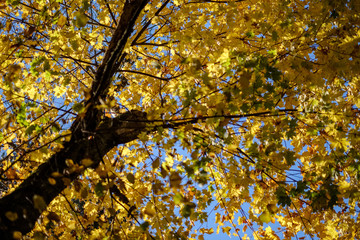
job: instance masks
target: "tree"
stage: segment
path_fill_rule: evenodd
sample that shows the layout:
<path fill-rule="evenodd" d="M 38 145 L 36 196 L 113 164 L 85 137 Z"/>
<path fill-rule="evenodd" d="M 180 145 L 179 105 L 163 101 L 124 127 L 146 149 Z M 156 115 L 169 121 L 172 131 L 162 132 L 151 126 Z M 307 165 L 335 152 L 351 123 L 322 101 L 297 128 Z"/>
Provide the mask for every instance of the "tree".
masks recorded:
<path fill-rule="evenodd" d="M 256 239 L 290 239 L 300 233 L 323 239 L 354 239 L 360 237 L 358 229 L 360 160 L 359 147 L 359 110 L 360 5 L 355 1 L 278 0 L 268 1 L 127 0 L 123 1 L 8 0 L 0 2 L 1 16 L 0 39 L 1 53 L 1 163 L 0 235 L 5 239 L 19 239 L 27 234 L 26 238 L 45 239 L 127 239 L 131 238 L 170 239 L 204 238 L 204 234 L 214 234 L 212 227 L 193 228 L 194 223 L 205 223 L 211 211 L 215 211 L 217 230 L 246 240 L 245 230 L 249 227 Z M 245 203 L 251 206 L 247 212 L 241 208 Z M 277 223 L 276 228 L 269 226 L 270 222 Z M 215 208 L 208 209 L 215 200 Z"/>

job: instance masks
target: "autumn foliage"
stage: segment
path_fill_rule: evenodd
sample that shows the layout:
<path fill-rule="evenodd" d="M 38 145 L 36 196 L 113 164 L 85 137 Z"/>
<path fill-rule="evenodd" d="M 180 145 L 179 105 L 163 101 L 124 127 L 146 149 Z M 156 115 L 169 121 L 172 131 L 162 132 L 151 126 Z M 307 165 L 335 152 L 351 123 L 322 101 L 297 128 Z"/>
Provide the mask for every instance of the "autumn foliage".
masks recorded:
<path fill-rule="evenodd" d="M 359 223 L 360 177 L 360 96 L 360 2 L 353 0 L 228 0 L 0 0 L 0 129 L 0 239 L 204 239 L 211 234 L 222 233 L 240 239 L 360 239 Z"/>

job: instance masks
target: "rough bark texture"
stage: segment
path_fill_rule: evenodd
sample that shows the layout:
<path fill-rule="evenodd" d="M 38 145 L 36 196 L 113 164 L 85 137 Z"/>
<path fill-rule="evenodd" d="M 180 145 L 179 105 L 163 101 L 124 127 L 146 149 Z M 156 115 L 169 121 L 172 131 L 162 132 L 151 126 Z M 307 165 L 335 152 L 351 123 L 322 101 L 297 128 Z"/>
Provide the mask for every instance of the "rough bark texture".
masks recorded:
<path fill-rule="evenodd" d="M 31 231 L 35 224 L 38 218 L 52 200 L 57 196 L 75 179 L 83 172 L 86 167 L 96 167 L 107 152 L 117 145 L 129 142 L 136 139 L 140 132 L 145 130 L 146 113 L 141 112 L 136 110 L 127 112 L 114 119 L 106 119 L 101 122 L 101 111 L 95 107 L 99 104 L 101 98 L 105 96 L 111 82 L 111 78 L 119 66 L 119 60 L 127 40 L 130 36 L 135 22 L 148 0 L 126 0 L 121 17 L 103 61 L 97 70 L 94 82 L 92 86 L 91 97 L 86 103 L 86 111 L 82 118 L 78 117 L 71 127 L 72 131 L 71 141 L 64 143 L 63 149 L 53 155 L 47 162 L 43 164 L 18 187 L 15 191 L 0 199 L 0 239 L 12 239 L 19 233 L 24 235 Z M 91 166 L 85 166 L 81 165 L 83 158 L 90 158 L 93 162 Z M 70 158 L 74 164 L 68 164 Z"/>
<path fill-rule="evenodd" d="M 118 69 L 121 63 L 120 61 L 125 45 L 133 30 L 133 26 L 141 11 L 147 4 L 148 0 L 125 0 L 124 9 L 117 27 L 114 33 L 103 60 L 101 64 L 98 68 L 95 77 L 90 93 L 90 98 L 85 103 L 85 105 L 87 110 L 84 117 L 73 124 L 72 129 L 75 133 L 77 130 L 79 134 L 74 134 L 74 138 L 80 135 L 84 135 L 81 133 L 93 132 L 100 122 L 101 110 L 95 107 L 102 104 L 101 100 L 105 100 L 109 86 L 110 86 L 111 80 L 114 74 Z M 78 131 L 80 128 L 82 131 Z"/>
<path fill-rule="evenodd" d="M 101 124 L 96 134 L 89 139 L 87 138 L 77 140 L 75 139 L 65 143 L 63 149 L 51 157 L 47 162 L 43 164 L 30 176 L 12 193 L 0 199 L 0 233 L 1 239 L 13 239 L 14 232 L 28 233 L 34 226 L 36 221 L 42 212 L 46 207 L 62 190 L 82 173 L 85 168 L 81 163 L 83 159 L 89 158 L 93 161 L 92 165 L 87 167 L 96 167 L 107 152 L 116 146 L 136 139 L 138 135 L 145 127 L 146 114 L 139 111 L 130 111 L 114 119 L 108 119 Z M 71 159 L 75 165 L 69 165 L 67 159 Z M 57 182 L 54 184 L 48 179 L 53 179 Z M 10 219 L 16 215 L 16 219 Z"/>

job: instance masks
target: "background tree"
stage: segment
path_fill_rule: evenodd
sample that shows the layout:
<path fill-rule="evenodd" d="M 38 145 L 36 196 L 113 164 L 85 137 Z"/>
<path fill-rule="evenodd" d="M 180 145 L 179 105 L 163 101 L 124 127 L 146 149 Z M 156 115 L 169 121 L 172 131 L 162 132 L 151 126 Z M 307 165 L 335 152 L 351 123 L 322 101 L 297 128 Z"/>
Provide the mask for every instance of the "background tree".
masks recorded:
<path fill-rule="evenodd" d="M 128 0 L 124 1 L 9 0 L 0 2 L 1 25 L 0 29 L 1 63 L 1 144 L 0 235 L 4 239 L 19 239 L 25 235 L 38 239 L 103 239 L 125 239 L 141 237 L 155 239 L 177 239 L 202 238 L 217 231 L 247 239 L 245 232 L 248 227 L 256 239 L 290 239 L 300 233 L 323 239 L 354 239 L 360 237 L 357 229 L 359 206 L 359 89 L 359 20 L 360 5 L 355 1 L 275 1 Z M 217 229 L 203 225 L 214 210 Z M 277 222 L 277 228 L 268 227 L 269 222 Z M 247 204 L 251 206 L 247 212 L 241 207 Z M 193 229 L 196 222 L 201 227 Z"/>

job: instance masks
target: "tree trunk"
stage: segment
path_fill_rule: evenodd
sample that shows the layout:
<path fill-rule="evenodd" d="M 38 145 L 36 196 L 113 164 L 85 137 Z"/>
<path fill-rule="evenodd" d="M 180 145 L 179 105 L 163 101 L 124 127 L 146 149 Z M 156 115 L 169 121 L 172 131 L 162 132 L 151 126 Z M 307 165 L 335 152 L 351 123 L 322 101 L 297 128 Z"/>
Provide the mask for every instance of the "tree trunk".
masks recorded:
<path fill-rule="evenodd" d="M 0 199 L 0 238 L 4 240 L 18 238 L 22 235 L 26 234 L 32 230 L 38 218 L 52 200 L 57 196 L 75 179 L 83 172 L 86 167 L 96 167 L 100 162 L 105 154 L 115 146 L 135 140 L 140 132 L 145 130 L 146 113 L 138 111 L 130 111 L 125 113 L 114 119 L 106 119 L 100 123 L 101 119 L 101 111 L 95 107 L 106 94 L 113 76 L 120 64 L 119 60 L 127 41 L 131 34 L 135 21 L 149 0 L 126 0 L 120 20 L 107 50 L 103 61 L 97 70 L 90 94 L 90 98 L 85 104 L 87 110 L 82 118 L 79 116 L 72 125 L 72 133 L 70 142 L 64 142 L 64 148 L 52 156 L 47 162 L 43 164 L 11 193 Z M 82 161 L 89 158 L 91 161 Z"/>
<path fill-rule="evenodd" d="M 99 127 L 97 132 L 90 139 L 86 138 L 78 140 L 75 139 L 65 143 L 63 149 L 52 156 L 47 162 L 43 164 L 30 176 L 12 193 L 0 199 L 0 233 L 1 239 L 13 239 L 14 236 L 27 233 L 32 230 L 36 221 L 48 204 L 88 167 L 95 168 L 100 162 L 105 154 L 117 145 L 129 142 L 136 139 L 139 133 L 145 129 L 146 114 L 139 111 L 130 111 L 114 119 L 106 119 Z M 83 159 L 91 159 L 86 161 Z"/>

